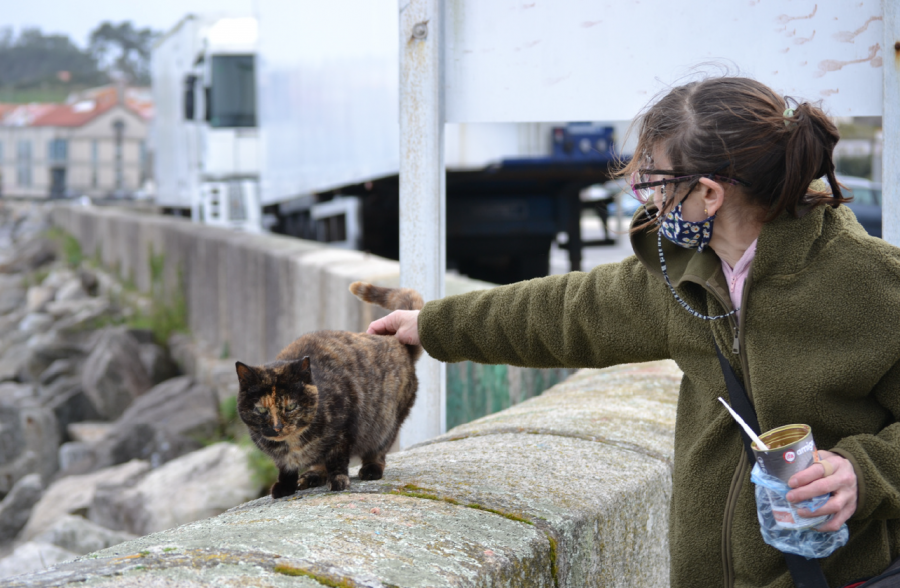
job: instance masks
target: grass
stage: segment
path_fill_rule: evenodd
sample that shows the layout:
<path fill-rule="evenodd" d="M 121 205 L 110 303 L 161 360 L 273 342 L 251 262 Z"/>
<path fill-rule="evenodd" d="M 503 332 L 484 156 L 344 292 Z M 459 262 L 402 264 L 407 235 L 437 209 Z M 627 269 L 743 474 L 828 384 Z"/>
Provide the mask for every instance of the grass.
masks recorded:
<path fill-rule="evenodd" d="M 45 237 L 56 243 L 59 249 L 60 255 L 70 268 L 75 269 L 81 266 L 85 259 L 80 244 L 76 238 L 70 234 L 56 227 L 52 227 L 45 232 Z"/>

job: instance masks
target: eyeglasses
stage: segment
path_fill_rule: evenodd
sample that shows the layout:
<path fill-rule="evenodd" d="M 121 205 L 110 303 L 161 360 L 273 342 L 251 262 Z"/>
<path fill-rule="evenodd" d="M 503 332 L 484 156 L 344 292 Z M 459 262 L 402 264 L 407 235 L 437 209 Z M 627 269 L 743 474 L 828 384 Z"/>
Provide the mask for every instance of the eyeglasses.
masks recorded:
<path fill-rule="evenodd" d="M 676 184 L 694 181 L 704 177 L 721 181 L 734 185 L 739 185 L 749 186 L 749 183 L 737 178 L 722 176 L 714 173 L 688 174 L 674 170 L 640 169 L 632 174 L 630 181 L 632 191 L 635 198 L 642 204 L 646 204 L 652 200 L 657 186 L 663 186 L 663 192 L 666 184 Z M 674 176 L 670 178 L 654 181 L 649 181 L 652 175 Z"/>

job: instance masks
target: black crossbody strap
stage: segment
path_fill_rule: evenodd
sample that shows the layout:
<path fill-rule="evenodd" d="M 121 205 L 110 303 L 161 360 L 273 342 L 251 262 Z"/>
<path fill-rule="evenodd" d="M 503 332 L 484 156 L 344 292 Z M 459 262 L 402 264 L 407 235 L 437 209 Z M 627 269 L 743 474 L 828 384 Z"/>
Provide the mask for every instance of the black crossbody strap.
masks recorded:
<path fill-rule="evenodd" d="M 740 381 L 716 343 L 714 343 L 733 409 L 757 435 L 761 432 L 756 413 Z M 795 554 L 783 553 L 789 570 L 796 588 L 829 588 L 818 561 L 814 559 L 809 559 Z M 739 426 L 746 453 L 751 464 L 756 462 L 751 447 L 751 439 Z"/>

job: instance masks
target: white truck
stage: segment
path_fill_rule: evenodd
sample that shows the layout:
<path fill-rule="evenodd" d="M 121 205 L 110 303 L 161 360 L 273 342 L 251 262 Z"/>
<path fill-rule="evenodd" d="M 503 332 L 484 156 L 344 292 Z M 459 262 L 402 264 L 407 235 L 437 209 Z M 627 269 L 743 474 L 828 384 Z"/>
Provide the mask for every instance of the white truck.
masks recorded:
<path fill-rule="evenodd" d="M 154 169 L 157 186 L 157 204 L 167 212 L 190 215 L 195 221 L 253 231 L 260 231 L 259 170 L 260 160 L 255 68 L 258 37 L 258 23 L 253 17 L 188 15 L 158 41 L 153 48 L 151 66 L 156 113 L 153 122 Z"/>
<path fill-rule="evenodd" d="M 189 212 L 194 220 L 249 230 L 268 230 L 399 258 L 399 73 L 397 0 L 346 0 L 288 3 L 277 0 L 259 0 L 255 5 L 256 19 L 188 17 L 156 44 L 153 56 L 153 82 L 158 111 L 155 127 L 158 202 L 167 212 Z M 582 243 L 579 224 L 582 188 L 608 180 L 614 153 L 612 128 L 595 124 L 535 123 L 471 124 L 447 124 L 445 147 L 447 178 L 447 267 L 476 278 L 503 283 L 547 274 L 551 243 L 563 232 L 573 267 L 580 265 Z M 255 94 L 251 84 L 255 66 Z"/>

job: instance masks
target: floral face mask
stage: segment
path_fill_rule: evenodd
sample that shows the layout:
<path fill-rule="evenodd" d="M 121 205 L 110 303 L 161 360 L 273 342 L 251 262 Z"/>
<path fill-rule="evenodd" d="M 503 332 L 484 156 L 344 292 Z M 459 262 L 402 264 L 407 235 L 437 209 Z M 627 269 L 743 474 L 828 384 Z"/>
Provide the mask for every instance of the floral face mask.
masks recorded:
<path fill-rule="evenodd" d="M 705 248 L 711 239 L 713 222 L 716 215 L 712 215 L 703 221 L 695 222 L 685 220 L 682 215 L 682 205 L 680 201 L 672 210 L 659 220 L 661 234 L 674 244 L 689 249 L 695 249 L 699 252 Z"/>

